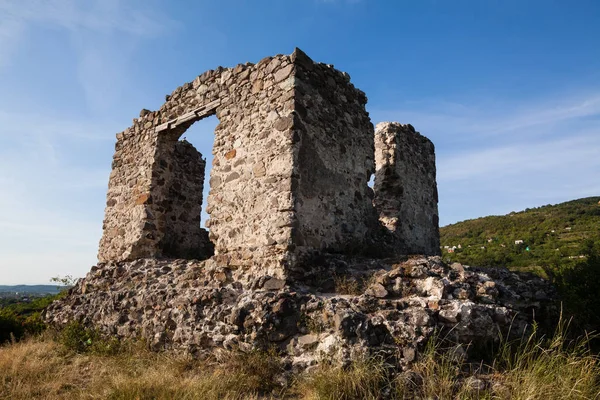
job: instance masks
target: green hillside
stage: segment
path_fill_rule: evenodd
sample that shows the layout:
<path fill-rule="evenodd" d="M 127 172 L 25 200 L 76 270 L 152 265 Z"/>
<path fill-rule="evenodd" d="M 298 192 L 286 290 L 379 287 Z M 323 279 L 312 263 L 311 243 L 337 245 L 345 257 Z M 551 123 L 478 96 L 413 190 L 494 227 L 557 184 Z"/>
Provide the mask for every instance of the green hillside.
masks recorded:
<path fill-rule="evenodd" d="M 600 197 L 591 197 L 553 205 L 548 205 L 519 212 L 513 212 L 504 216 L 490 216 L 461 222 L 440 228 L 442 251 L 444 259 L 475 266 L 495 266 L 502 265 L 514 269 L 535 271 L 542 274 L 544 270 L 552 270 L 572 266 L 585 259 L 586 249 L 595 244 L 600 244 Z"/>

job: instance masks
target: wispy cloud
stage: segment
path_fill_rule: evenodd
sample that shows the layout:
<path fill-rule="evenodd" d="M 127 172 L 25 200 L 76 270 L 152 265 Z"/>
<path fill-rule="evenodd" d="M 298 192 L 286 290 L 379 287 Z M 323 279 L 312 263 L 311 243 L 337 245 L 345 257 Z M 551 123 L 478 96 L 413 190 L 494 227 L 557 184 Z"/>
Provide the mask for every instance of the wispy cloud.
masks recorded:
<path fill-rule="evenodd" d="M 10 112 L 0 111 L 0 137 L 12 138 L 16 140 L 38 136 L 41 134 L 46 137 L 59 138 L 65 138 L 100 141 L 114 141 L 114 136 L 106 133 L 113 131 L 117 133 L 117 125 L 113 123 L 99 123 L 96 121 L 93 123 L 78 116 L 57 115 L 34 111 L 28 112 Z"/>
<path fill-rule="evenodd" d="M 174 23 L 167 17 L 153 14 L 150 7 L 143 7 L 144 3 L 137 1 L 105 0 L 91 0 L 87 1 L 75 0 L 1 0 L 0 5 L 0 13 L 7 19 L 26 24 L 40 24 L 59 27 L 72 31 L 89 30 L 104 33 L 120 32 L 140 36 L 152 36 L 163 33 L 169 24 Z"/>
<path fill-rule="evenodd" d="M 0 113 L 0 241 L 3 245 L 0 254 L 0 269 L 3 273 L 3 282 L 43 283 L 52 276 L 59 274 L 83 275 L 95 259 L 96 250 L 101 231 L 104 196 L 110 170 L 109 162 L 113 147 L 115 130 L 106 124 L 93 120 L 74 119 L 70 121 L 52 114 L 35 112 L 18 114 Z M 7 268 L 11 268 L 10 274 L 5 273 Z"/>
<path fill-rule="evenodd" d="M 531 136 L 548 132 L 546 128 L 588 117 L 600 116 L 600 92 L 590 92 L 574 95 L 557 94 L 553 99 L 503 102 L 498 100 L 492 101 L 488 99 L 472 99 L 463 103 L 431 100 L 397 105 L 398 109 L 393 110 L 377 109 L 372 112 L 379 118 L 386 119 L 399 118 L 414 125 L 419 129 L 428 132 L 463 132 L 458 138 L 491 140 L 489 137 L 514 134 Z M 442 139 L 450 135 L 442 135 Z"/>
<path fill-rule="evenodd" d="M 495 148 L 486 148 L 466 149 L 462 152 L 452 153 L 444 152 L 438 163 L 439 167 L 438 179 L 445 182 L 453 182 L 471 180 L 478 177 L 486 176 L 491 178 L 501 176 L 528 176 L 532 174 L 559 173 L 563 170 L 579 169 L 579 165 L 600 172 L 600 159 L 597 155 L 600 148 L 600 130 L 591 133 L 579 132 L 567 138 L 553 139 L 543 142 L 535 142 L 521 141 L 513 145 Z"/>
<path fill-rule="evenodd" d="M 18 45 L 18 39 L 23 34 L 25 27 L 22 21 L 9 17 L 0 18 L 0 68 L 1 68 L 9 63 Z"/>
<path fill-rule="evenodd" d="M 124 90 L 132 88 L 129 82 L 130 68 L 141 40 L 154 38 L 167 33 L 177 27 L 176 23 L 165 14 L 160 14 L 146 1 L 134 0 L 0 0 L 0 55 L 4 64 L 9 64 L 18 44 L 24 40 L 27 32 L 36 29 L 69 36 L 76 62 L 77 77 L 85 96 L 89 110 L 99 113 L 111 110 L 111 106 Z"/>

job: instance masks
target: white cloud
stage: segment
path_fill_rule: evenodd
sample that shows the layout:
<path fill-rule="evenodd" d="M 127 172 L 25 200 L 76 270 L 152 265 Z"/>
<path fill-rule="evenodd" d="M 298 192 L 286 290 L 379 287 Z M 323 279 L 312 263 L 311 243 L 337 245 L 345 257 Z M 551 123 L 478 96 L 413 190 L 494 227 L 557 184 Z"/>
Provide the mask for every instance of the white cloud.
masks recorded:
<path fill-rule="evenodd" d="M 600 157 L 597 157 L 600 146 L 600 130 L 597 134 L 583 135 L 540 143 L 526 141 L 516 145 L 497 148 L 486 148 L 466 151 L 462 154 L 446 154 L 438 159 L 438 180 L 447 182 L 465 181 L 480 177 L 486 177 L 494 180 L 498 177 L 517 176 L 526 176 L 534 174 L 560 173 L 565 170 L 579 170 L 585 177 L 585 168 L 600 171 Z"/>
<path fill-rule="evenodd" d="M 600 116 L 600 92 L 588 92 L 576 95 L 557 94 L 551 99 L 520 101 L 492 101 L 485 99 L 473 99 L 464 103 L 441 101 L 423 101 L 396 105 L 396 110 L 376 109 L 372 112 L 377 120 L 398 120 L 405 123 L 410 123 L 427 135 L 439 135 L 440 140 L 451 140 L 463 142 L 477 140 L 491 140 L 494 136 L 511 138 L 513 134 L 521 138 L 525 136 L 548 136 L 550 128 L 588 117 Z"/>
<path fill-rule="evenodd" d="M 0 138 L 11 138 L 17 141 L 28 141 L 33 137 L 38 137 L 42 135 L 47 138 L 51 137 L 56 139 L 63 138 L 97 141 L 114 141 L 115 136 L 107 132 L 112 132 L 117 133 L 117 127 L 114 122 L 110 124 L 86 121 L 77 116 L 58 115 L 35 111 L 25 112 L 7 112 L 0 110 Z"/>
<path fill-rule="evenodd" d="M 3 245 L 0 255 L 0 280 L 4 283 L 45 283 L 50 276 L 69 274 L 82 277 L 96 260 L 96 253 L 101 230 L 107 184 L 116 133 L 128 125 L 128 121 L 120 121 L 113 118 L 123 106 L 122 92 L 132 88 L 132 69 L 138 48 L 146 41 L 165 34 L 175 26 L 174 22 L 152 5 L 153 1 L 131 0 L 0 0 L 0 67 L 8 67 L 27 47 L 27 39 L 53 37 L 43 45 L 58 47 L 45 49 L 52 55 L 53 68 L 74 69 L 76 75 L 71 86 L 52 87 L 52 82 L 44 83 L 43 90 L 54 90 L 55 102 L 62 102 L 62 90 L 69 92 L 69 108 L 42 101 L 49 94 L 36 92 L 36 87 L 24 87 L 21 104 L 8 97 L 1 99 L 0 124 L 0 241 Z M 19 76 L 19 68 L 7 68 L 8 74 L 0 75 L 0 83 L 12 84 L 28 77 Z M 78 88 L 84 99 L 77 99 Z M 55 109 L 63 110 L 59 116 Z"/>

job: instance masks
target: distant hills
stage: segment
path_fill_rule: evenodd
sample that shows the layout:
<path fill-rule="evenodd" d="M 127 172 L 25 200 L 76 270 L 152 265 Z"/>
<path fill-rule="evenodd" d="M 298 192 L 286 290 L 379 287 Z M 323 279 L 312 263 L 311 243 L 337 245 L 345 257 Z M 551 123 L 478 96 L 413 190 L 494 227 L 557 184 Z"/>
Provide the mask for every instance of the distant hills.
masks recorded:
<path fill-rule="evenodd" d="M 56 285 L 12 285 L 14 286 L 6 285 L 0 285 L 0 293 L 12 293 L 35 294 L 55 294 L 59 293 L 62 289 Z"/>
<path fill-rule="evenodd" d="M 503 265 L 514 269 L 542 271 L 544 267 L 555 268 L 572 265 L 585 258 L 586 247 L 600 243 L 600 197 L 590 197 L 553 205 L 547 205 L 501 216 L 491 216 L 460 222 L 440 228 L 442 251 L 444 259 L 475 266 L 488 266 Z"/>

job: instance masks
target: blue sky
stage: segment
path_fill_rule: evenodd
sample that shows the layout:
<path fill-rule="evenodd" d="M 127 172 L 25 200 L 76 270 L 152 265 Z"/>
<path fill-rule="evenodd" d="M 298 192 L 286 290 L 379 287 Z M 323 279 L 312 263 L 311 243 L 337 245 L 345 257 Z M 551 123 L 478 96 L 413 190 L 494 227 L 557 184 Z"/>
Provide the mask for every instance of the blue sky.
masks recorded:
<path fill-rule="evenodd" d="M 600 194 L 600 1 L 427 0 L 417 1 L 349 0 L 230 0 L 208 1 L 107 0 L 0 0 L 0 284 L 47 283 L 50 277 L 69 274 L 82 277 L 96 261 L 115 134 L 129 126 L 142 108 L 158 109 L 169 92 L 208 69 L 260 59 L 278 53 L 290 54 L 297 45 L 317 61 L 329 63 L 350 74 L 354 84 L 368 94 L 368 109 L 374 123 L 387 120 L 409 123 L 436 144 L 441 224 Z M 209 157 L 215 118 L 195 124 L 185 136 Z"/>

